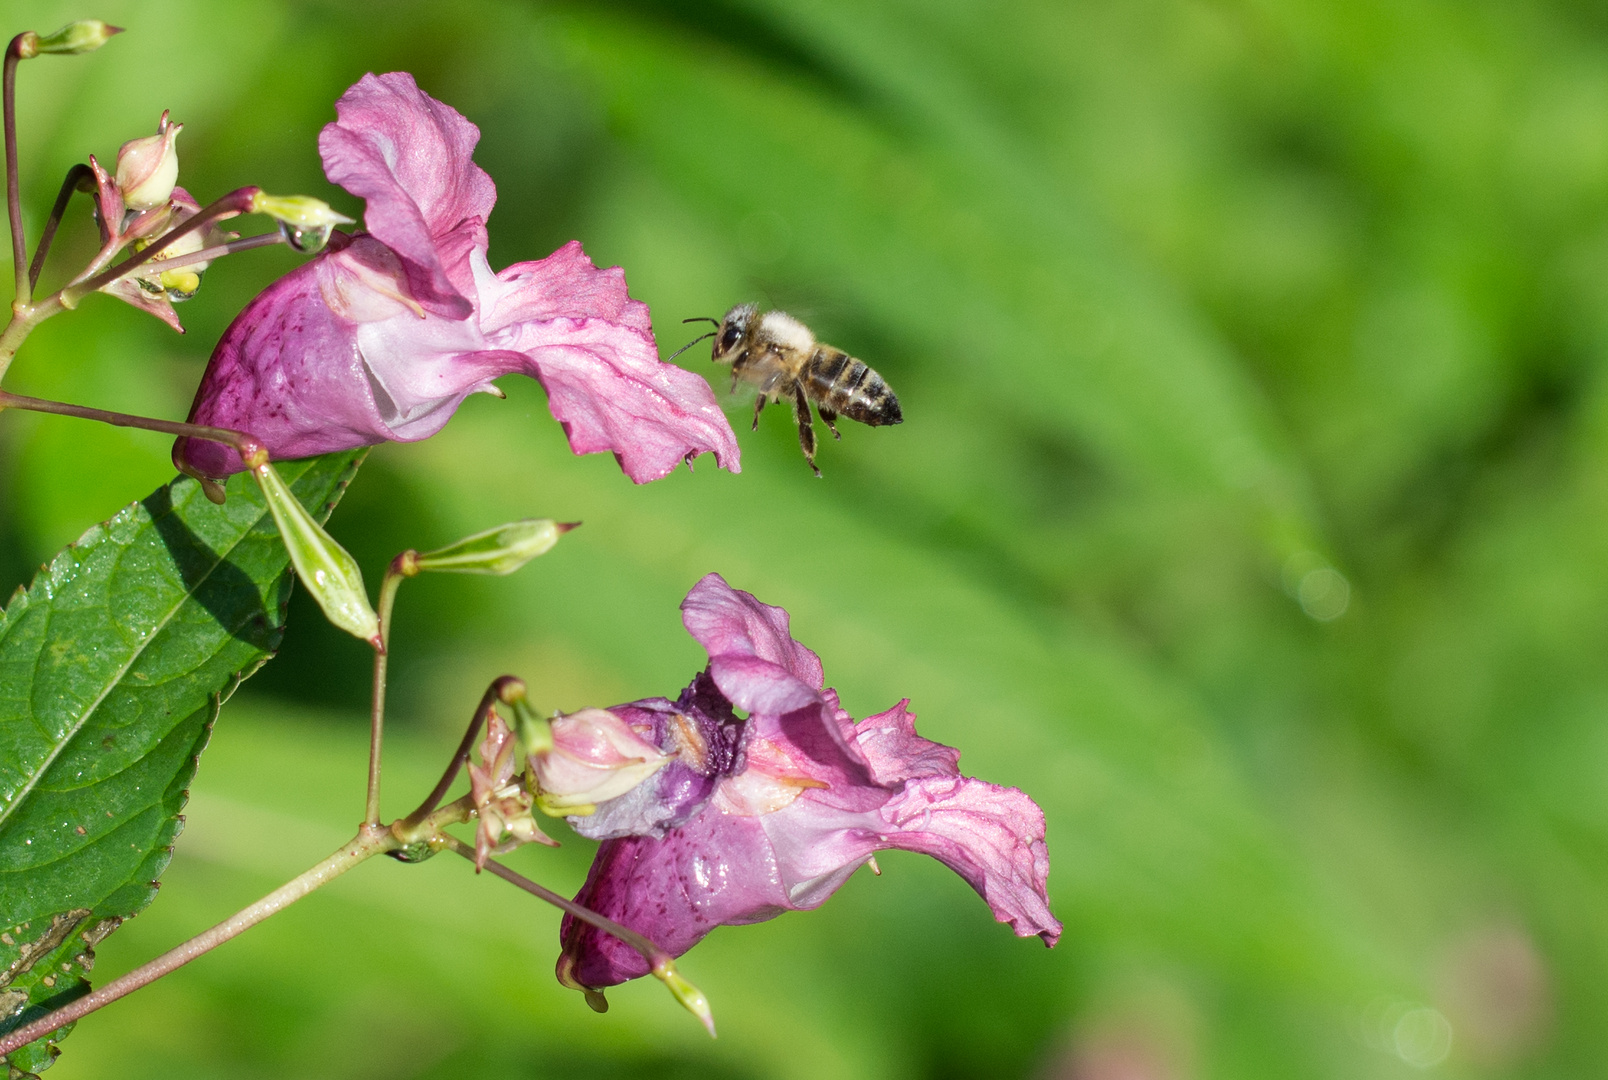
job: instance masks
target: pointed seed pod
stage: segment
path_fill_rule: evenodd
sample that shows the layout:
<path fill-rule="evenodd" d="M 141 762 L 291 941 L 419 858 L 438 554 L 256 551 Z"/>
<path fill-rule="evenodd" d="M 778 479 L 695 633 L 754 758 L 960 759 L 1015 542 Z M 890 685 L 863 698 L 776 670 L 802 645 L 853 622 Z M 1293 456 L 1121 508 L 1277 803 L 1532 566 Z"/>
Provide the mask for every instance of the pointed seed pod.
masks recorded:
<path fill-rule="evenodd" d="M 561 536 L 580 523 L 558 523 L 548 519 L 526 519 L 497 527 L 465 538 L 438 550 L 418 555 L 413 564 L 421 571 L 472 573 L 502 575 L 511 574 L 532 559 L 550 550 Z"/>
<path fill-rule="evenodd" d="M 370 603 L 360 571 L 354 559 L 319 525 L 266 460 L 249 462 L 264 495 L 299 578 L 309 590 L 332 624 L 382 649 L 378 618 Z"/>

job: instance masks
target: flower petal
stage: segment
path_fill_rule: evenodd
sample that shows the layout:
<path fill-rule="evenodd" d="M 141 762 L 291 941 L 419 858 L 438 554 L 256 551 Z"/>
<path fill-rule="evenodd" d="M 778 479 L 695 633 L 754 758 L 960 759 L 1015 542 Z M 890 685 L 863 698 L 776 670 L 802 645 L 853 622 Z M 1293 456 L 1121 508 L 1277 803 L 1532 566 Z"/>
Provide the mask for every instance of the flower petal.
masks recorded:
<path fill-rule="evenodd" d="M 922 852 L 936 857 L 962 877 L 986 900 L 998 921 L 1008 923 L 1019 937 L 1039 935 L 1049 947 L 1058 942 L 1063 926 L 1049 911 L 1047 892 L 1048 858 L 1045 842 L 1045 822 L 1042 810 L 1023 792 L 968 778 L 927 777 L 913 781 L 881 810 L 887 826 L 879 846 Z"/>
<path fill-rule="evenodd" d="M 336 102 L 338 121 L 323 128 L 318 141 L 327 178 L 366 201 L 364 220 L 367 230 L 401 257 L 414 298 L 429 311 L 448 318 L 463 319 L 472 315 L 472 281 L 465 258 L 476 237 L 484 248 L 483 228 L 497 197 L 492 180 L 470 158 L 480 135 L 478 128 L 453 109 L 421 92 L 410 73 L 396 72 L 381 75 L 367 74 Z M 467 222 L 472 237 L 449 254 L 443 251 L 441 240 Z"/>
<path fill-rule="evenodd" d="M 721 779 L 743 769 L 742 739 L 746 724 L 738 720 L 706 674 L 701 673 L 674 703 L 660 697 L 611 708 L 647 741 L 672 758 L 651 780 L 616 798 L 599 804 L 593 814 L 566 819 L 577 833 L 597 840 L 628 836 L 663 836 L 666 831 L 684 823 L 707 804 Z"/>
<path fill-rule="evenodd" d="M 915 715 L 908 711 L 908 698 L 886 711 L 867 718 L 854 727 L 854 742 L 868 761 L 873 774 L 880 783 L 890 784 L 928 776 L 959 776 L 959 750 L 919 737 L 914 728 Z"/>
<path fill-rule="evenodd" d="M 485 349 L 473 322 L 419 316 L 407 303 L 400 268 L 387 249 L 371 238 L 360 236 L 342 250 L 320 255 L 269 286 L 230 324 L 214 352 L 191 410 L 190 422 L 246 432 L 262 441 L 276 459 L 301 457 L 389 441 L 414 441 L 437 433 L 469 394 L 486 387 L 492 378 L 529 367 L 524 355 Z M 205 475 L 221 477 L 240 470 L 237 454 L 217 444 L 185 439 L 182 452 L 187 464 Z"/>
<path fill-rule="evenodd" d="M 755 657 L 778 666 L 813 690 L 819 691 L 825 685 L 820 660 L 811 650 L 791 639 L 789 615 L 784 609 L 759 602 L 752 594 L 732 588 L 717 572 L 705 576 L 691 589 L 681 605 L 684 627 L 712 656 L 740 656 Z"/>
<path fill-rule="evenodd" d="M 646 936 L 673 956 L 682 955 L 717 925 L 756 922 L 772 917 L 790 906 L 760 819 L 705 811 L 663 838 L 633 837 L 604 841 L 575 901 Z M 563 956 L 574 963 L 573 974 L 584 985 L 598 987 L 613 985 L 648 973 L 648 964 L 633 948 L 567 914 L 561 925 Z"/>
<path fill-rule="evenodd" d="M 627 476 L 639 484 L 660 478 L 701 453 L 713 452 L 720 467 L 740 471 L 740 449 L 710 386 L 703 378 L 659 359 L 646 306 L 629 298 L 621 269 L 598 270 L 574 241 L 546 259 L 516 264 L 493 276 L 476 261 L 482 327 L 491 346 L 528 355 L 528 372 L 545 386 L 552 414 L 562 423 L 575 453 L 614 452 Z"/>

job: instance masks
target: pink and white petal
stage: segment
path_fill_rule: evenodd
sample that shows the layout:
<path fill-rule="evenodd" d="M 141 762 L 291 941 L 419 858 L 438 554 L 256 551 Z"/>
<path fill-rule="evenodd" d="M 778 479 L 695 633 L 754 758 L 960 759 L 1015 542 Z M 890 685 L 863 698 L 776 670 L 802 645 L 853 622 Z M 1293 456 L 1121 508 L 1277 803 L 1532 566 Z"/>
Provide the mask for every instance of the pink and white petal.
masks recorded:
<path fill-rule="evenodd" d="M 560 318 L 579 319 L 596 318 L 651 335 L 651 320 L 647 305 L 630 297 L 622 268 L 599 269 L 589 260 L 578 241 L 570 241 L 545 259 L 513 264 L 493 276 L 483 261 L 475 268 L 480 297 L 480 320 L 482 329 L 488 336 L 523 323 L 549 321 Z"/>
<path fill-rule="evenodd" d="M 886 711 L 869 717 L 854 726 L 853 739 L 869 764 L 877 782 L 890 785 L 921 777 L 958 776 L 960 751 L 917 735 L 914 727 L 915 715 L 908 710 L 908 698 Z"/>
<path fill-rule="evenodd" d="M 608 320 L 561 318 L 546 322 L 528 322 L 494 337 L 494 344 L 529 357 L 528 372 L 546 388 L 551 413 L 562 424 L 575 454 L 613 451 L 626 475 L 638 484 L 665 477 L 680 464 L 708 451 L 715 454 L 717 464 L 733 472 L 740 471 L 740 453 L 733 433 L 707 382 L 677 366 L 660 362 L 650 334 Z"/>
<path fill-rule="evenodd" d="M 997 920 L 1009 924 L 1019 937 L 1038 935 L 1051 947 L 1059 938 L 1063 927 L 1050 912 L 1047 893 L 1048 860 L 1043 811 L 1023 792 L 968 778 L 930 777 L 911 782 L 881 809 L 884 825 L 880 846 L 922 852 L 934 856 L 957 873 L 985 899 Z"/>
<path fill-rule="evenodd" d="M 421 92 L 411 74 L 396 72 L 379 75 L 367 74 L 336 102 L 338 121 L 325 127 L 318 140 L 327 178 L 366 201 L 364 220 L 368 231 L 392 249 L 403 261 L 415 299 L 434 314 L 459 319 L 470 317 L 474 309 L 470 298 L 460 291 L 438 249 L 438 240 L 472 217 L 484 222 L 495 202 L 495 187 L 489 176 L 472 162 L 471 154 L 479 138 L 478 128 L 453 109 Z"/>
<path fill-rule="evenodd" d="M 711 656 L 752 656 L 780 666 L 812 689 L 819 691 L 825 685 L 820 659 L 811 650 L 795 641 L 790 635 L 790 617 L 785 609 L 760 602 L 752 594 L 733 588 L 717 573 L 710 573 L 695 584 L 681 604 L 683 625 Z"/>
<path fill-rule="evenodd" d="M 358 447 L 386 440 L 391 435 L 374 404 L 369 378 L 357 340 L 357 325 L 337 317 L 324 302 L 320 281 L 327 255 L 297 268 L 259 294 L 226 330 L 212 356 L 189 415 L 190 422 L 249 433 L 263 442 L 275 458 L 296 458 Z M 222 477 L 242 469 L 237 455 L 231 448 L 199 440 L 181 440 L 181 452 L 187 465 L 205 475 Z"/>
<path fill-rule="evenodd" d="M 756 656 L 733 653 L 710 657 L 709 672 L 719 689 L 734 706 L 747 712 L 770 715 L 789 713 L 810 706 L 819 706 L 822 700 L 819 692 L 794 676 L 787 668 Z"/>

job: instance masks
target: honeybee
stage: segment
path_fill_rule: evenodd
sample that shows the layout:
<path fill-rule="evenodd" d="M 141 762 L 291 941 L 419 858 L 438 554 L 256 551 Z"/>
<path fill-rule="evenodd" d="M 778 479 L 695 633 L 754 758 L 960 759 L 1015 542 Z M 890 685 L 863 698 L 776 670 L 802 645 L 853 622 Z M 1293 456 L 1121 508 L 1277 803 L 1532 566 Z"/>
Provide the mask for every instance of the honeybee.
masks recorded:
<path fill-rule="evenodd" d="M 740 379 L 758 388 L 752 429 L 757 430 L 760 415 L 767 403 L 790 401 L 804 457 L 818 478 L 821 474 L 814 461 L 817 446 L 809 405 L 813 404 L 834 438 L 842 439 L 834 423 L 840 415 L 875 427 L 902 423 L 902 413 L 897 398 L 880 375 L 863 362 L 834 347 L 816 341 L 808 327 L 780 310 L 761 313 L 755 304 L 743 304 L 731 308 L 720 322 L 709 317 L 689 321 L 709 321 L 718 327 L 686 346 L 713 336 L 712 362 L 731 364 L 733 391 Z"/>

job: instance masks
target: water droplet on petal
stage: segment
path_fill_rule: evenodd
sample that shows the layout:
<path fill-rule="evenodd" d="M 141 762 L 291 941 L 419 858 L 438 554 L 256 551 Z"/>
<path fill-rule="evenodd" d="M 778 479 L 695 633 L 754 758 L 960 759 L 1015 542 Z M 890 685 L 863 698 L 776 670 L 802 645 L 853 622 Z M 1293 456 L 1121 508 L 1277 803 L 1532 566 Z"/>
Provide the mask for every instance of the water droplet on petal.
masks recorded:
<path fill-rule="evenodd" d="M 287 243 L 291 248 L 302 254 L 316 254 L 324 249 L 333 231 L 333 225 L 326 225 L 311 227 L 298 227 L 280 220 L 279 228 Z"/>

